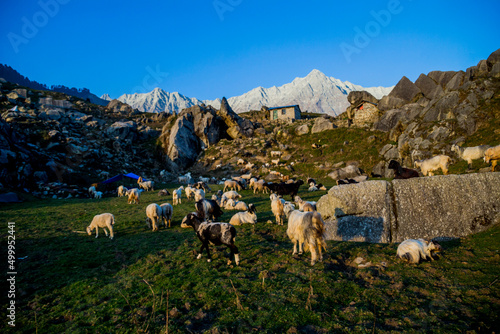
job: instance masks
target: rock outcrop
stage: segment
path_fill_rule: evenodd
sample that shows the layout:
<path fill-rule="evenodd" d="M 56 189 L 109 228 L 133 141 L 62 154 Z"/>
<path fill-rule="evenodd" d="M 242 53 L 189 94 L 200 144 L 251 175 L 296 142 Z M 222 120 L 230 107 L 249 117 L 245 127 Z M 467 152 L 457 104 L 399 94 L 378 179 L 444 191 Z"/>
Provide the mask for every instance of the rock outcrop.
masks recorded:
<path fill-rule="evenodd" d="M 328 239 L 332 240 L 373 242 L 378 243 L 401 242 L 409 238 L 433 239 L 438 238 L 458 238 L 482 231 L 500 222 L 500 173 L 481 173 L 479 174 L 436 176 L 391 181 L 370 181 L 357 184 L 334 186 L 318 201 L 317 206 L 325 221 Z"/>

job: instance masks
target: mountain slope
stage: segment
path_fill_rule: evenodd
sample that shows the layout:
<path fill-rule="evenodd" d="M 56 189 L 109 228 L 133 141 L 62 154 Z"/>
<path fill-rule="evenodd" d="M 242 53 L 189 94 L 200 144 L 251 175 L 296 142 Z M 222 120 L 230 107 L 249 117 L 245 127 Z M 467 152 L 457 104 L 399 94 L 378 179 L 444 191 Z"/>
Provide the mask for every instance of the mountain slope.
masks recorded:
<path fill-rule="evenodd" d="M 349 105 L 347 98 L 350 91 L 366 90 L 377 98 L 389 94 L 393 87 L 375 87 L 365 88 L 347 81 L 343 82 L 332 77 L 328 77 L 318 70 L 314 70 L 303 78 L 296 78 L 292 82 L 279 87 L 274 86 L 269 88 L 258 87 L 240 96 L 232 97 L 227 100 L 234 111 L 238 113 L 254 110 L 259 110 L 262 106 L 273 107 L 277 106 L 298 104 L 303 111 L 336 115 L 343 113 Z M 117 99 L 145 112 L 178 112 L 185 108 L 202 104 L 211 105 L 216 108 L 220 107 L 220 99 L 202 101 L 195 98 L 190 98 L 176 92 L 168 93 L 157 87 L 152 92 L 143 94 L 124 94 Z"/>

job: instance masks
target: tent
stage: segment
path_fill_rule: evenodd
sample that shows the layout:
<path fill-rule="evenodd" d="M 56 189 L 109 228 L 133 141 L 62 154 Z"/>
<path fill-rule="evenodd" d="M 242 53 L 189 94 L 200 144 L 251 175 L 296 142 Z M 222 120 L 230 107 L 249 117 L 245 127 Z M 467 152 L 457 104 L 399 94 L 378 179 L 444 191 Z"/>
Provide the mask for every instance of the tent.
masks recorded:
<path fill-rule="evenodd" d="M 119 181 L 126 177 L 137 180 L 141 177 L 133 173 L 129 173 L 127 174 L 120 174 L 113 177 L 100 183 L 101 184 L 107 184 Z M 143 178 L 144 181 L 148 181 L 147 180 Z"/>

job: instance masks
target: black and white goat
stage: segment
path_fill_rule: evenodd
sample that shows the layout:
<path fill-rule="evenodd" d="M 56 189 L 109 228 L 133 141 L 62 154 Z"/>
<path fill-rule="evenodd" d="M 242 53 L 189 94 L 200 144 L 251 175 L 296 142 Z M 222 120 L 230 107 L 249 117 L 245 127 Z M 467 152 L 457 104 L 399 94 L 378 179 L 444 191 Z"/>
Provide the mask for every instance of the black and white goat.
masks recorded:
<path fill-rule="evenodd" d="M 223 212 L 218 204 L 216 200 L 203 199 L 197 202 L 196 201 L 195 206 L 198 216 L 199 217 L 203 220 L 215 220 L 219 218 L 223 213 Z"/>
<path fill-rule="evenodd" d="M 236 230 L 234 226 L 228 223 L 214 222 L 207 222 L 198 217 L 196 213 L 189 213 L 183 220 L 181 224 L 184 225 L 193 227 L 196 234 L 202 243 L 197 259 L 200 259 L 204 248 L 206 249 L 208 258 L 207 262 L 211 262 L 211 255 L 209 249 L 209 243 L 213 244 L 217 246 L 224 245 L 229 248 L 236 264 L 239 265 L 239 251 L 237 247 L 234 243 L 236 235 Z M 231 263 L 231 257 L 228 261 L 229 266 Z"/>

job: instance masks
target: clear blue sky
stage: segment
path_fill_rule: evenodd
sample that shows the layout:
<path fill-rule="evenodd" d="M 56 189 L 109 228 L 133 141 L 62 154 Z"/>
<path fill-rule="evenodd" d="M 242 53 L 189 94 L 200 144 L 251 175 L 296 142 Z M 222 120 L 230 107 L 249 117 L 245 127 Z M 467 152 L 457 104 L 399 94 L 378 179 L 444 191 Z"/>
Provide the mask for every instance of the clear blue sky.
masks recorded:
<path fill-rule="evenodd" d="M 188 0 L 96 1 L 92 0 L 2 0 L 0 6 L 0 62 L 9 65 L 31 79 L 50 85 L 57 84 L 80 88 L 86 87 L 99 96 L 107 92 L 114 98 L 124 93 L 150 90 L 155 87 L 201 99 L 212 99 L 240 95 L 256 87 L 280 86 L 317 69 L 330 76 L 364 86 L 388 86 L 396 84 L 404 74 L 414 81 L 420 74 L 435 70 L 465 70 L 500 47 L 500 1 L 409 1 L 334 1 Z"/>

